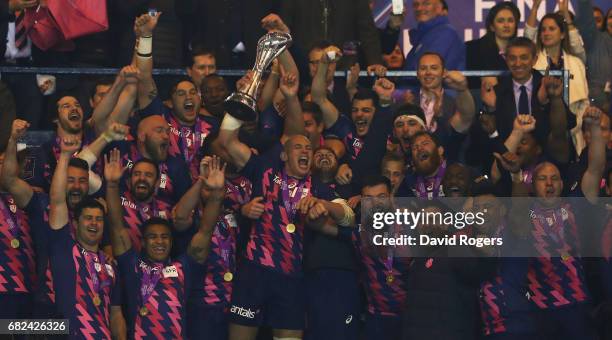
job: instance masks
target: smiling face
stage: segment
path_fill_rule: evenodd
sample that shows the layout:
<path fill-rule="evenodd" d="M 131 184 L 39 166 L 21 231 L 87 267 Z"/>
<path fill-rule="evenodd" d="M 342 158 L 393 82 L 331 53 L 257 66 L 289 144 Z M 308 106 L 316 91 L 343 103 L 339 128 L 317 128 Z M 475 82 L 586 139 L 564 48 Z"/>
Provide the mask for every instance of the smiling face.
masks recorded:
<path fill-rule="evenodd" d="M 130 177 L 130 191 L 137 201 L 142 202 L 149 200 L 153 195 L 157 186 L 158 177 L 157 174 L 157 170 L 153 164 L 146 162 L 138 162 L 132 169 Z"/>
<path fill-rule="evenodd" d="M 512 46 L 507 49 L 506 60 L 509 69 L 510 69 L 513 79 L 520 83 L 524 83 L 530 79 L 533 66 L 535 65 L 536 59 L 532 52 L 530 48 L 522 46 Z"/>
<path fill-rule="evenodd" d="M 313 165 L 313 173 L 320 177 L 329 178 L 333 178 L 337 171 L 338 167 L 338 163 L 336 155 L 330 150 L 326 148 L 319 148 L 314 152 L 313 157 L 314 158 Z"/>
<path fill-rule="evenodd" d="M 470 178 L 470 173 L 468 168 L 460 164 L 453 164 L 448 167 L 445 173 L 442 183 L 444 193 L 446 197 L 467 197 L 469 188 Z"/>
<path fill-rule="evenodd" d="M 555 205 L 559 200 L 563 187 L 563 183 L 560 172 L 556 166 L 549 162 L 539 165 L 536 169 L 533 178 L 533 185 L 535 194 L 544 205 L 549 206 Z"/>
<path fill-rule="evenodd" d="M 543 46 L 547 48 L 556 47 L 560 45 L 562 40 L 564 37 L 564 33 L 563 33 L 555 20 L 551 18 L 546 18 L 541 22 L 539 36 L 541 42 Z"/>
<path fill-rule="evenodd" d="M 75 235 L 78 242 L 89 247 L 97 247 L 102 239 L 104 224 L 104 212 L 98 208 L 83 208 L 77 222 L 76 235 Z"/>
<path fill-rule="evenodd" d="M 403 161 L 392 160 L 388 160 L 382 163 L 382 175 L 386 177 L 390 180 L 392 187 L 392 193 L 396 194 L 400 186 L 404 179 L 405 175 L 405 169 Z"/>
<path fill-rule="evenodd" d="M 424 131 L 424 127 L 415 119 L 407 115 L 398 117 L 394 122 L 393 133 L 395 138 L 399 140 L 403 150 L 410 150 L 410 140 L 417 132 Z"/>
<path fill-rule="evenodd" d="M 173 112 L 180 123 L 187 125 L 193 124 L 195 122 L 201 102 L 200 96 L 194 84 L 188 81 L 181 81 L 177 86 L 175 91 L 173 92 L 172 97 Z"/>
<path fill-rule="evenodd" d="M 284 150 L 281 154 L 281 159 L 285 162 L 285 167 L 288 175 L 297 178 L 302 178 L 308 175 L 312 164 L 313 152 L 309 139 L 302 135 L 294 135 L 285 142 Z"/>
<path fill-rule="evenodd" d="M 412 158 L 416 172 L 420 175 L 425 176 L 432 176 L 442 163 L 443 147 L 437 147 L 431 136 L 424 134 L 416 138 L 411 146 Z"/>
<path fill-rule="evenodd" d="M 373 100 L 369 99 L 359 100 L 361 99 L 354 99 L 353 101 L 351 115 L 352 120 L 355 125 L 357 134 L 360 137 L 367 135 L 372 120 L 376 109 Z"/>
<path fill-rule="evenodd" d="M 416 21 L 419 23 L 426 22 L 434 18 L 443 14 L 443 7 L 440 0 L 413 0 L 413 9 Z"/>
<path fill-rule="evenodd" d="M 170 229 L 166 225 L 160 224 L 153 224 L 146 227 L 143 237 L 143 247 L 147 257 L 152 261 L 157 262 L 164 262 L 168 259 L 172 246 L 172 234 Z"/>
<path fill-rule="evenodd" d="M 418 65 L 417 73 L 417 77 L 422 87 L 429 90 L 436 90 L 440 89 L 442 85 L 442 81 L 444 74 L 445 70 L 441 60 L 439 56 L 431 54 L 424 54 L 420 59 Z"/>
<path fill-rule="evenodd" d="M 83 127 L 83 111 L 79 102 L 75 97 L 69 96 L 65 96 L 60 99 L 57 103 L 58 117 L 58 123 L 60 128 L 67 132 L 71 134 L 76 134 L 81 132 Z"/>
<path fill-rule="evenodd" d="M 215 111 L 215 109 L 222 108 L 222 105 L 225 99 L 228 97 L 229 93 L 227 86 L 223 78 L 216 76 L 206 77 L 202 82 L 202 86 L 201 90 L 203 103 L 207 110 L 211 111 Z"/>
<path fill-rule="evenodd" d="M 517 27 L 517 23 L 513 14 L 511 10 L 507 9 L 501 9 L 496 15 L 493 21 L 493 23 L 489 28 L 495 35 L 499 39 L 506 40 L 511 39 L 515 35 Z"/>
<path fill-rule="evenodd" d="M 89 188 L 89 176 L 88 171 L 78 167 L 70 166 L 67 169 L 67 180 L 66 193 L 68 208 L 73 209 L 87 196 Z"/>
<path fill-rule="evenodd" d="M 141 121 L 138 127 L 138 141 L 139 147 L 144 148 L 147 157 L 157 162 L 162 162 L 166 160 L 168 155 L 169 135 L 170 127 L 164 118 L 160 116 L 149 116 Z"/>

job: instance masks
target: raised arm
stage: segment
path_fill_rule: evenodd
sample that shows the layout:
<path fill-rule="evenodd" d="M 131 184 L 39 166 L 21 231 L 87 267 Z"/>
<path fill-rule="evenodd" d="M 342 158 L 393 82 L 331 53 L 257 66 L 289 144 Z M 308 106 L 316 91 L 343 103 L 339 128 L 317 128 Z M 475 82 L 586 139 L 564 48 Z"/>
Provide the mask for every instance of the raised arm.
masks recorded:
<path fill-rule="evenodd" d="M 567 109 L 562 97 L 563 91 L 563 87 L 562 80 L 550 76 L 546 76 L 542 80 L 541 88 L 546 94 L 547 101 L 550 101 L 550 132 L 547 141 L 547 151 L 557 162 L 566 163 L 569 161 L 570 153 L 570 143 L 568 139 L 568 132 Z"/>
<path fill-rule="evenodd" d="M 272 64 L 268 78 L 266 80 L 260 96 L 257 103 L 258 109 L 260 112 L 263 111 L 271 105 L 275 94 L 278 89 L 280 74 L 280 67 L 279 69 L 278 59 L 275 59 Z"/>
<path fill-rule="evenodd" d="M 51 183 L 49 198 L 50 202 L 49 220 L 49 224 L 52 229 L 58 230 L 65 226 L 69 221 L 69 213 L 66 198 L 67 176 L 67 171 L 70 158 L 79 150 L 81 143 L 80 139 L 73 137 L 67 137 L 60 140 L 60 154 Z"/>
<path fill-rule="evenodd" d="M 16 204 L 19 208 L 25 208 L 31 199 L 33 194 L 32 187 L 26 182 L 19 177 L 19 165 L 17 159 L 17 142 L 25 133 L 30 124 L 23 120 L 17 119 L 13 121 L 12 128 L 5 152 L 4 161 L 0 174 L 0 185 L 12 195 L 15 200 Z"/>
<path fill-rule="evenodd" d="M 535 118 L 531 115 L 523 114 L 525 115 L 517 115 L 514 121 L 512 131 L 506 140 L 504 146 L 509 151 L 503 155 L 506 156 L 511 153 L 515 153 L 521 141 L 526 133 L 532 132 L 535 128 L 536 122 Z M 501 174 L 498 166 L 498 162 L 495 158 L 491 166 L 491 170 L 492 182 L 497 183 L 501 177 Z"/>
<path fill-rule="evenodd" d="M 111 241 L 114 255 L 119 256 L 130 250 L 132 246 L 128 232 L 124 225 L 123 215 L 124 211 L 121 205 L 120 192 L 120 186 L 119 182 L 126 168 L 122 164 L 120 151 L 115 148 L 110 152 L 110 156 L 104 155 L 105 160 L 104 175 L 107 183 L 106 198 L 110 229 Z"/>
<path fill-rule="evenodd" d="M 447 86 L 457 91 L 456 104 L 457 110 L 450 119 L 450 123 L 454 130 L 460 133 L 465 133 L 470 127 L 476 112 L 474 100 L 469 90 L 466 77 L 460 71 L 448 71 L 445 76 L 444 80 Z"/>
<path fill-rule="evenodd" d="M 312 82 L 311 91 L 312 100 L 321 108 L 325 128 L 329 128 L 335 124 L 339 117 L 339 111 L 332 102 L 328 99 L 327 92 L 327 87 L 326 80 L 329 67 L 328 66 L 331 61 L 328 55 L 328 52 L 332 52 L 336 55 L 334 60 L 337 60 L 341 55 L 339 49 L 333 46 L 324 51 L 320 60 Z"/>
<path fill-rule="evenodd" d="M 542 0 L 533 0 L 533 5 L 530 11 L 530 13 L 525 24 L 533 28 L 537 29 L 538 22 L 537 17 L 537 13 L 540 6 L 542 2 Z M 538 39 L 533 37 L 527 35 L 524 35 L 534 41 Z M 536 34 L 537 36 L 537 31 Z"/>
<path fill-rule="evenodd" d="M 109 119 L 113 110 L 117 104 L 121 94 L 126 85 L 130 82 L 136 83 L 138 70 L 135 66 L 129 65 L 121 69 L 110 89 L 94 110 L 91 117 L 88 122 L 95 130 L 97 135 L 99 135 L 105 131 L 107 127 Z"/>
<path fill-rule="evenodd" d="M 112 123 L 107 126 L 106 130 L 91 143 L 83 147 L 81 151 L 76 156 L 86 161 L 90 167 L 96 162 L 105 147 L 111 142 L 124 140 L 129 133 L 129 127 L 118 123 Z"/>
<path fill-rule="evenodd" d="M 290 136 L 305 133 L 304 120 L 300 103 L 298 98 L 299 80 L 297 74 L 282 71 L 282 75 L 280 89 L 285 99 L 287 107 L 284 125 L 283 135 L 281 137 L 281 143 L 284 143 Z"/>
<path fill-rule="evenodd" d="M 172 210 L 174 226 L 177 231 L 183 231 L 189 228 L 193 221 L 194 210 L 199 204 L 201 195 L 201 191 L 203 187 L 207 169 L 210 163 L 212 158 L 207 156 L 202 159 L 200 163 L 200 175 L 194 184 L 190 188 L 181 198 Z"/>
<path fill-rule="evenodd" d="M 559 9 L 564 18 L 568 28 L 568 35 L 570 51 L 571 53 L 581 59 L 581 60 L 586 65 L 586 52 L 583 45 L 582 39 L 579 32 L 573 22 L 572 16 L 569 10 L 569 0 L 558 0 Z"/>
<path fill-rule="evenodd" d="M 600 123 L 602 112 L 597 108 L 591 105 L 586 111 L 583 118 L 583 124 L 587 124 L 587 128 L 591 131 L 591 142 L 588 151 L 588 167 L 581 180 L 581 188 L 584 195 L 591 203 L 596 203 L 598 199 L 600 182 L 606 167 L 606 142 L 602 135 Z"/>
<path fill-rule="evenodd" d="M 218 142 L 225 150 L 231 159 L 231 161 L 238 169 L 242 169 L 250 158 L 252 153 L 249 147 L 241 142 L 238 138 L 239 130 L 243 123 L 243 122 L 226 113 L 224 117 L 219 131 Z M 243 89 L 247 83 L 249 83 L 252 76 L 249 71 L 245 76 L 238 81 L 236 87 L 239 89 Z"/>
<path fill-rule="evenodd" d="M 187 250 L 188 255 L 192 257 L 197 263 L 204 263 L 209 255 L 211 238 L 219 215 L 221 211 L 223 200 L 225 196 L 225 176 L 224 178 L 225 164 L 221 166 L 221 159 L 214 155 L 209 165 L 208 177 L 204 179 L 204 184 L 205 190 L 202 190 L 202 200 L 206 202 L 203 210 L 203 214 L 200 220 L 200 226 L 198 231 L 192 238 Z"/>
<path fill-rule="evenodd" d="M 156 85 L 152 75 L 153 63 L 152 45 L 153 37 L 153 32 L 162 12 L 158 12 L 156 16 L 151 16 L 147 13 L 136 18 L 134 28 L 137 39 L 135 54 L 136 65 L 140 73 L 141 77 L 138 83 L 138 101 L 140 109 L 147 107 L 158 94 Z"/>

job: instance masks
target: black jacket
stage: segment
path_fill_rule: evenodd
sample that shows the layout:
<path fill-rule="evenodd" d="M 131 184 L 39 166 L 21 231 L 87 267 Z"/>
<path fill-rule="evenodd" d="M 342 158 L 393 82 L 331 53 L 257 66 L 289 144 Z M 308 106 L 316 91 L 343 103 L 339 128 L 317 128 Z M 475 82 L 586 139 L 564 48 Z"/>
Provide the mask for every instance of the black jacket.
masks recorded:
<path fill-rule="evenodd" d="M 481 38 L 466 42 L 466 70 L 508 70 L 508 68 L 504 58 L 501 56 L 493 34 L 487 34 Z M 476 77 L 469 78 L 469 87 L 476 89 L 480 88 L 480 79 Z"/>
<path fill-rule="evenodd" d="M 407 303 L 403 318 L 402 339 L 472 340 L 477 338 L 479 321 L 478 291 L 481 282 L 493 276 L 495 272 L 495 264 L 494 259 L 472 257 L 466 252 L 473 253 L 473 249 L 464 249 L 453 246 L 446 247 L 442 246 L 426 252 L 428 256 L 414 258 L 404 278 L 407 292 Z M 455 254 L 456 250 L 462 254 Z"/>

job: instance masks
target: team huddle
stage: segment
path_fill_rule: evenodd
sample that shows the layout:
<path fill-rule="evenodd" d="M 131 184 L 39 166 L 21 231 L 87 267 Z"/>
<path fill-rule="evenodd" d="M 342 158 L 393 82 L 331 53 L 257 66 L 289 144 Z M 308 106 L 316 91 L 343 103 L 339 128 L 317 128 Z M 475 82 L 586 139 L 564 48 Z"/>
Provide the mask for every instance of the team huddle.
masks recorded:
<path fill-rule="evenodd" d="M 76 96 L 65 94 L 57 99 L 57 128 L 52 139 L 32 152 L 21 143 L 30 123 L 16 118 L 1 159 L 0 178 L 0 319 L 68 319 L 70 339 L 256 339 L 262 327 L 278 340 L 313 339 L 596 339 L 611 335 L 609 321 L 612 316 L 612 172 L 607 164 L 612 150 L 609 115 L 591 104 L 577 116 L 564 100 L 562 80 L 537 71 L 537 46 L 528 38 L 510 39 L 503 57 L 510 72 L 491 83 L 483 80 L 481 112 L 462 72 L 446 69 L 443 55 L 427 51 L 418 56 L 416 83 L 385 77 L 386 69 L 379 65 L 367 68 L 376 78 L 359 79 L 359 65 L 352 66 L 345 84 L 332 76 L 343 51 L 324 41 L 308 52 L 311 82 L 305 86 L 291 52 L 284 50 L 274 61 L 259 92 L 257 121 L 242 121 L 223 106 L 229 90 L 223 76 L 195 74 L 172 83 L 168 99 L 158 92 L 153 73 L 152 40 L 158 17 L 147 14 L 138 17 L 133 28 L 138 39 L 132 64 L 121 69 L 113 83 L 96 86 L 106 94 L 92 97 L 93 114 L 87 120 Z M 368 236 L 373 227 L 367 212 L 398 207 L 396 197 L 415 197 L 414 211 L 440 212 L 467 211 L 481 214 L 483 223 L 458 230 L 431 223 L 415 223 L 416 231 L 433 239 L 461 235 L 517 240 L 531 249 L 528 258 L 511 249 L 495 256 L 489 247 L 428 245 L 409 255 L 388 244 L 373 247 Z M 290 33 L 280 18 L 272 13 L 261 22 L 268 31 Z M 236 82 L 236 91 L 245 91 L 253 82 L 253 71 Z M 399 229 L 387 224 L 377 232 L 399 236 Z M 500 197 L 533 197 L 509 205 Z M 24 176 L 26 159 L 35 159 L 30 175 Z M 396 93 L 413 85 L 420 90 Z"/>

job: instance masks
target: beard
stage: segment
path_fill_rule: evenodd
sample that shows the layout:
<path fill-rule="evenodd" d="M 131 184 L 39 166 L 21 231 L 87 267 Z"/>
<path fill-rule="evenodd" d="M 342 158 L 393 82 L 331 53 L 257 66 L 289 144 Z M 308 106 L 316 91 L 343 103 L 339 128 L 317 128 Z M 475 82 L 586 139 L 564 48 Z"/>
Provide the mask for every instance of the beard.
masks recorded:
<path fill-rule="evenodd" d="M 328 180 L 333 179 L 337 172 L 338 167 L 337 164 L 333 166 L 328 166 L 320 167 L 314 166 L 312 169 L 312 176 L 325 180 Z"/>
<path fill-rule="evenodd" d="M 152 160 L 153 160 L 157 162 L 162 162 L 166 160 L 168 155 L 166 149 L 166 153 L 162 151 L 160 145 L 157 145 L 150 140 L 149 137 L 145 137 L 145 141 L 144 143 L 145 149 L 150 156 L 151 154 Z"/>
<path fill-rule="evenodd" d="M 144 181 L 138 181 L 132 185 L 132 194 L 135 198 L 138 201 L 143 202 L 141 201 L 146 201 L 154 194 L 154 190 L 149 184 Z M 147 188 L 147 190 L 143 192 L 141 191 L 137 191 L 136 188 L 143 183 Z"/>
<path fill-rule="evenodd" d="M 441 162 L 441 157 L 436 151 L 430 154 L 428 159 L 424 161 L 416 160 L 414 162 L 416 172 L 420 175 L 427 176 L 431 175 L 440 166 Z"/>

